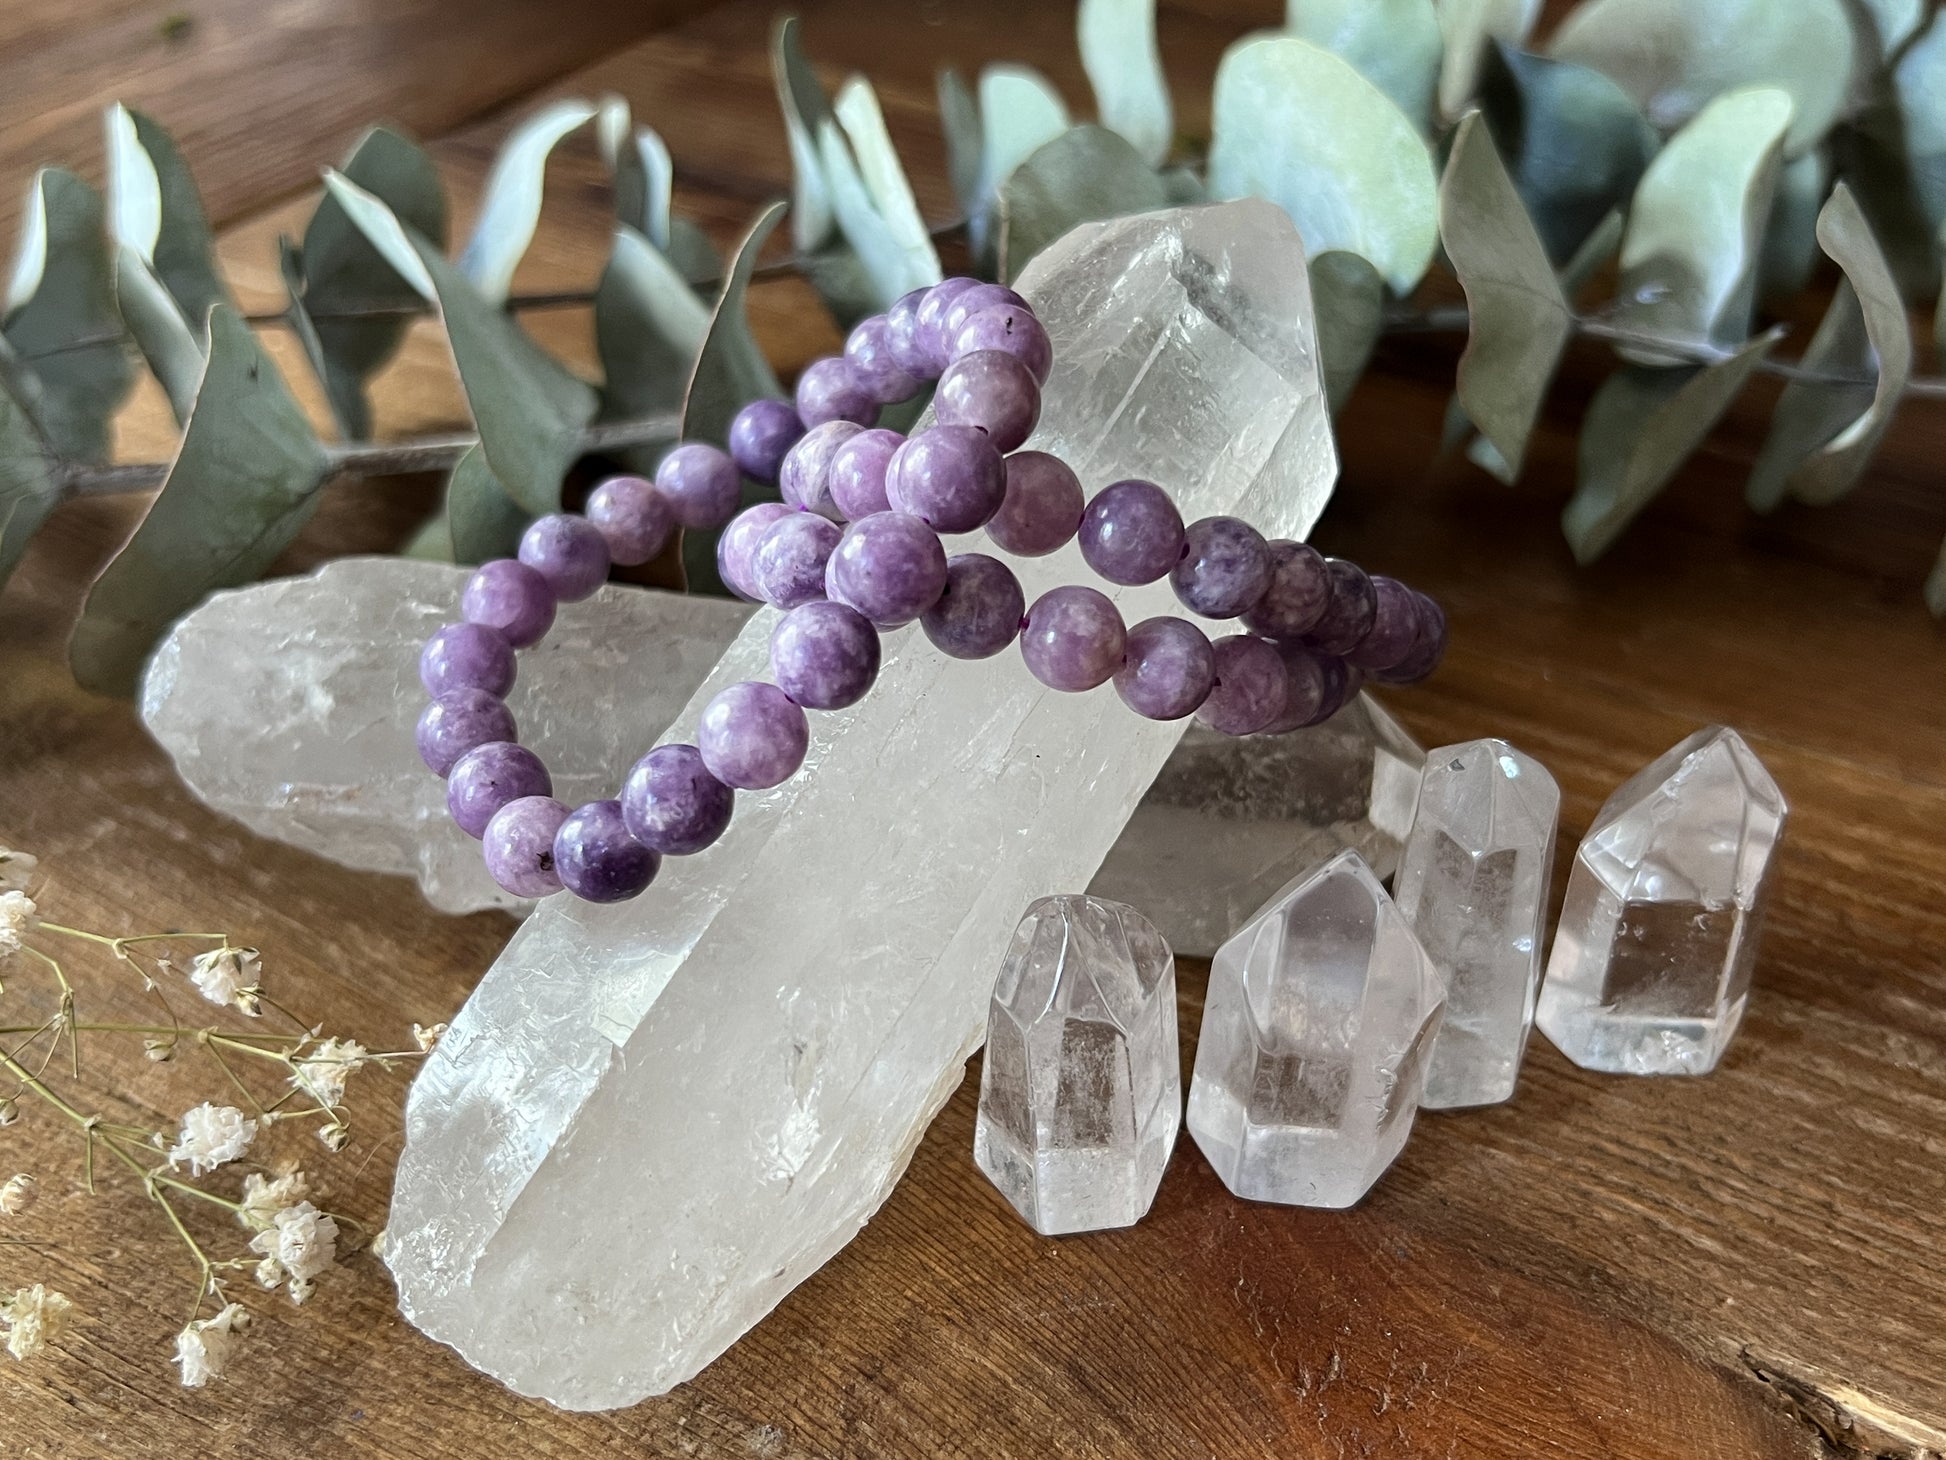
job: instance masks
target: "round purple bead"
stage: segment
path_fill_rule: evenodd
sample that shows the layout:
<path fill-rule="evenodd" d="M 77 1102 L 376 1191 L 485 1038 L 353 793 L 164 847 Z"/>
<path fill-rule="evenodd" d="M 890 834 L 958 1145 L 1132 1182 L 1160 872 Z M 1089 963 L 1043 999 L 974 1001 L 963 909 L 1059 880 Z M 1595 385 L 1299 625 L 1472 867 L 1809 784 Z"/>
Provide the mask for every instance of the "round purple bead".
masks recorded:
<path fill-rule="evenodd" d="M 798 415 L 811 430 L 830 421 L 845 420 L 863 426 L 870 426 L 877 417 L 878 403 L 848 359 L 842 355 L 815 360 L 800 373 L 794 398 Z"/>
<path fill-rule="evenodd" d="M 910 437 L 887 466 L 886 491 L 893 510 L 919 518 L 940 533 L 970 532 L 989 522 L 1005 498 L 1006 468 L 1003 456 L 985 432 L 974 426 L 941 424 Z"/>
<path fill-rule="evenodd" d="M 1324 613 L 1304 636 L 1313 647 L 1327 654 L 1344 655 L 1356 646 L 1370 631 L 1375 621 L 1377 602 L 1371 579 L 1357 565 L 1345 559 L 1327 558 L 1325 564 L 1330 584 L 1330 600 Z"/>
<path fill-rule="evenodd" d="M 827 565 L 826 591 L 829 598 L 852 607 L 881 629 L 895 627 L 918 618 L 937 601 L 946 584 L 947 557 L 936 533 L 916 516 L 890 511 L 862 518 L 846 528 Z"/>
<path fill-rule="evenodd" d="M 637 841 L 626 827 L 620 801 L 611 799 L 587 803 L 570 813 L 557 829 L 554 842 L 555 871 L 565 889 L 586 900 L 599 903 L 623 902 L 640 894 L 654 879 L 660 867 L 661 855 Z"/>
<path fill-rule="evenodd" d="M 1011 452 L 1029 439 L 1040 415 L 1040 390 L 1027 366 L 1013 356 L 996 351 L 981 351 L 959 357 L 941 376 L 935 396 L 936 418 L 941 424 L 980 428 L 1000 452 Z"/>
<path fill-rule="evenodd" d="M 1196 711 L 1210 694 L 1215 672 L 1215 659 L 1211 643 L 1202 631 L 1182 619 L 1162 615 L 1142 621 L 1128 631 L 1124 666 L 1114 674 L 1115 689 L 1130 709 L 1147 718 L 1162 721 L 1178 720 Z"/>
<path fill-rule="evenodd" d="M 1268 542 L 1270 578 L 1262 598 L 1242 615 L 1243 625 L 1254 633 L 1281 640 L 1295 639 L 1313 627 L 1323 615 L 1330 601 L 1330 581 L 1323 557 L 1307 544 L 1283 539 Z"/>
<path fill-rule="evenodd" d="M 892 456 L 906 440 L 903 434 L 893 430 L 878 428 L 861 431 L 842 442 L 830 457 L 825 480 L 827 494 L 838 511 L 845 519 L 854 521 L 877 512 L 889 510 L 885 481 L 887 468 Z"/>
<path fill-rule="evenodd" d="M 927 638 L 942 652 L 959 660 L 987 659 L 1003 650 L 1019 634 L 1025 606 L 1024 592 L 1015 574 L 997 559 L 978 553 L 965 553 L 949 558 L 946 587 L 938 601 L 920 618 Z"/>
<path fill-rule="evenodd" d="M 447 780 L 447 806 L 456 824 L 471 837 L 481 838 L 493 815 L 504 806 L 523 797 L 552 795 L 551 776 L 537 755 L 513 741 L 486 742 L 468 751 L 454 763 Z"/>
<path fill-rule="evenodd" d="M 1054 588 L 1041 596 L 1028 611 L 1020 636 L 1022 655 L 1033 677 L 1053 689 L 1075 692 L 1089 690 L 1109 680 L 1123 663 L 1127 634 L 1116 606 L 1101 592 L 1085 586 L 1073 585 Z"/>
<path fill-rule="evenodd" d="M 1342 659 L 1335 656 L 1321 655 L 1317 660 L 1323 680 L 1318 705 L 1310 719 L 1305 722 L 1307 726 L 1321 724 L 1329 720 L 1348 704 L 1357 694 L 1362 683 L 1362 676 L 1356 671 L 1349 668 Z"/>
<path fill-rule="evenodd" d="M 700 752 L 694 745 L 673 743 L 652 750 L 635 764 L 625 781 L 621 801 L 625 825 L 638 842 L 666 856 L 695 854 L 712 845 L 729 825 L 734 807 L 734 791 L 709 772 Z"/>
<path fill-rule="evenodd" d="M 719 780 L 737 789 L 762 790 L 781 784 L 801 766 L 808 746 L 808 723 L 803 710 L 778 686 L 758 681 L 745 681 L 727 687 L 706 705 L 699 724 L 698 745 L 707 769 Z"/>
<path fill-rule="evenodd" d="M 424 763 L 437 774 L 445 777 L 462 756 L 476 747 L 494 741 L 517 739 L 514 716 L 501 699 L 483 690 L 464 688 L 451 691 L 434 699 L 423 712 L 416 726 L 416 744 Z"/>
<path fill-rule="evenodd" d="M 1059 458 L 1040 451 L 1020 451 L 1006 458 L 1006 490 L 1000 509 L 986 526 L 987 535 L 1001 548 L 1016 555 L 1030 557 L 1047 555 L 1059 549 L 1075 535 L 1085 504 L 1085 495 L 1076 474 Z"/>
<path fill-rule="evenodd" d="M 590 493 L 585 509 L 586 517 L 603 536 L 612 562 L 626 567 L 651 561 L 663 550 L 676 524 L 668 502 L 649 480 L 638 476 L 622 475 L 606 479 Z"/>
<path fill-rule="evenodd" d="M 1003 304 L 989 307 L 967 316 L 952 340 L 952 355 L 957 359 L 981 351 L 997 351 L 1014 356 L 1027 367 L 1037 384 L 1044 384 L 1051 370 L 1053 356 L 1051 343 L 1044 327 L 1030 311 L 1020 306 Z"/>
<path fill-rule="evenodd" d="M 1218 640 L 1212 645 L 1216 672 L 1210 693 L 1197 713 L 1199 720 L 1220 733 L 1236 736 L 1256 733 L 1274 722 L 1286 707 L 1288 674 L 1274 645 L 1250 634 L 1234 634 Z"/>
<path fill-rule="evenodd" d="M 980 280 L 953 276 L 931 287 L 917 305 L 914 320 L 913 335 L 916 346 L 926 362 L 927 368 L 921 372 L 922 378 L 933 378 L 949 363 L 951 337 L 946 331 L 945 317 L 954 300 L 967 291 L 980 286 Z"/>
<path fill-rule="evenodd" d="M 569 807 L 547 795 L 532 795 L 507 802 L 489 821 L 482 836 L 484 861 L 493 880 L 506 891 L 523 898 L 541 898 L 561 890 L 562 884 L 555 867 L 554 845 L 556 833 L 569 814 Z"/>
<path fill-rule="evenodd" d="M 1286 695 L 1283 710 L 1257 734 L 1282 734 L 1317 723 L 1334 709 L 1330 699 L 1343 676 L 1342 664 L 1337 659 L 1319 655 L 1295 641 L 1280 641 L 1275 645 L 1286 674 Z"/>
<path fill-rule="evenodd" d="M 557 513 L 539 517 L 525 530 L 518 547 L 518 559 L 542 575 L 559 601 L 579 601 L 592 595 L 607 579 L 611 559 L 604 536 L 594 524 L 581 515 Z"/>
<path fill-rule="evenodd" d="M 462 688 L 478 689 L 497 697 L 504 697 L 514 684 L 517 672 L 516 652 L 497 630 L 478 624 L 465 622 L 443 626 L 426 641 L 420 660 L 421 685 L 434 697 Z"/>
<path fill-rule="evenodd" d="M 907 292 L 886 311 L 884 337 L 890 361 L 894 366 L 919 382 L 933 378 L 937 368 L 921 345 L 918 334 L 918 312 L 930 291 L 924 287 Z"/>
<path fill-rule="evenodd" d="M 1186 554 L 1171 572 L 1171 582 L 1178 599 L 1193 612 L 1211 619 L 1234 618 L 1254 605 L 1264 594 L 1272 574 L 1267 543 L 1255 529 L 1235 517 L 1219 516 L 1199 520 L 1185 529 Z"/>
<path fill-rule="evenodd" d="M 982 282 L 955 295 L 941 313 L 941 336 L 945 353 L 950 357 L 957 335 L 969 319 L 989 308 L 1008 307 L 1031 311 L 1031 307 L 1021 295 L 1006 286 Z"/>
<path fill-rule="evenodd" d="M 1161 487 L 1143 480 L 1124 480 L 1104 488 L 1086 505 L 1078 531 L 1081 552 L 1088 565 L 1109 581 L 1126 586 L 1155 582 L 1171 572 L 1184 554 L 1184 527 L 1175 505 Z"/>
<path fill-rule="evenodd" d="M 1415 593 L 1420 617 L 1418 636 L 1414 649 L 1398 664 L 1388 669 L 1373 671 L 1373 678 L 1379 682 L 1390 684 L 1413 684 L 1425 679 L 1438 667 L 1447 646 L 1448 630 L 1445 613 L 1436 602 L 1424 594 Z"/>
<path fill-rule="evenodd" d="M 763 536 L 773 524 L 795 513 L 792 508 L 780 502 L 762 502 L 745 509 L 735 517 L 719 536 L 716 551 L 718 575 L 737 595 L 749 601 L 760 601 L 762 597 L 752 576 L 754 555 Z"/>
<path fill-rule="evenodd" d="M 863 615 L 846 605 L 822 600 L 803 604 L 782 617 L 771 633 L 770 650 L 771 669 L 779 687 L 797 704 L 807 709 L 832 710 L 848 707 L 863 698 L 873 683 L 881 662 L 879 633 Z"/>
<path fill-rule="evenodd" d="M 1372 575 L 1370 579 L 1376 603 L 1373 626 L 1346 656 L 1352 665 L 1365 670 L 1387 670 L 1403 662 L 1418 644 L 1421 619 L 1416 593 L 1398 580 L 1384 575 Z"/>
<path fill-rule="evenodd" d="M 789 512 L 771 525 L 760 538 L 751 559 L 750 580 L 764 601 L 786 610 L 823 598 L 826 565 L 840 538 L 841 530 L 835 523 L 813 512 Z"/>
<path fill-rule="evenodd" d="M 859 386 L 874 403 L 883 405 L 909 399 L 919 391 L 921 382 L 894 358 L 891 346 L 891 325 L 886 315 L 872 315 L 859 322 L 847 338 L 844 353 Z"/>
<path fill-rule="evenodd" d="M 786 453 L 804 433 L 806 427 L 790 403 L 774 399 L 758 399 L 741 408 L 732 420 L 729 435 L 730 455 L 743 473 L 760 482 L 775 483 Z"/>
<path fill-rule="evenodd" d="M 708 443 L 690 442 L 675 447 L 660 461 L 655 478 L 656 487 L 668 502 L 675 521 L 684 528 L 704 530 L 722 527 L 736 514 L 741 497 L 741 477 L 736 463 L 727 453 Z"/>
<path fill-rule="evenodd" d="M 795 507 L 829 516 L 836 514 L 837 509 L 829 491 L 828 470 L 832 458 L 840 447 L 864 429 L 852 421 L 832 420 L 813 427 L 786 454 L 778 481 L 783 500 Z"/>
<path fill-rule="evenodd" d="M 470 578 L 461 598 L 464 620 L 497 630 L 515 648 L 525 648 L 539 641 L 552 625 L 557 604 L 552 589 L 539 573 L 517 559 L 495 559 L 481 566 Z"/>

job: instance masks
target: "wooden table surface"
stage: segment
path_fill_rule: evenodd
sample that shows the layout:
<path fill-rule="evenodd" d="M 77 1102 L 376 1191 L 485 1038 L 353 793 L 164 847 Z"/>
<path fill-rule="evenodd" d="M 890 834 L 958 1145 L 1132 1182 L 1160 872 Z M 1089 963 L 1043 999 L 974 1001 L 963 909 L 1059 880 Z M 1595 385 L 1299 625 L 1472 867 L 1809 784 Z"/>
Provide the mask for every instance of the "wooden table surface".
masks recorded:
<path fill-rule="evenodd" d="M 44 1200 L 0 1254 L 0 1290 L 41 1279 L 73 1296 L 83 1316 L 55 1354 L 0 1366 L 0 1455 L 561 1456 L 603 1451 L 718 1456 L 1920 1457 L 1946 1448 L 1946 642 L 1917 592 L 1946 524 L 1946 411 L 1914 404 L 1854 500 L 1754 520 L 1739 501 L 1773 395 L 1757 392 L 1600 566 L 1575 570 L 1555 526 L 1599 354 L 1573 360 L 1518 489 L 1438 454 L 1452 343 L 1386 345 L 1341 423 L 1345 476 L 1316 540 L 1427 586 L 1452 608 L 1453 653 L 1431 685 L 1387 700 L 1426 745 L 1500 734 L 1542 758 L 1564 787 L 1563 862 L 1609 788 L 1700 723 L 1736 725 L 1770 766 L 1794 807 L 1747 1022 L 1719 1072 L 1704 1081 L 1587 1075 L 1536 1038 L 1517 1097 L 1485 1112 L 1425 1116 L 1399 1164 L 1352 1213 L 1285 1210 L 1234 1201 L 1185 1139 L 1148 1220 L 1127 1232 L 1047 1242 L 1022 1227 L 969 1161 L 975 1080 L 950 1102 L 890 1203 L 858 1239 L 696 1382 L 625 1413 L 570 1416 L 510 1395 L 404 1324 L 371 1257 L 343 1261 L 301 1311 L 269 1296 L 229 1380 L 180 1391 L 165 1360 L 191 1284 L 153 1208 L 111 1175 L 88 1197 L 71 1132 L 34 1112 L 0 1136 L 0 1166 L 40 1175 Z M 620 91 L 667 137 L 686 177 L 678 205 L 725 238 L 787 179 L 763 46 L 770 7 L 485 3 L 182 4 L 186 31 L 163 5 L 31 2 L 0 22 L 0 180 L 10 193 L 36 160 L 95 167 L 98 144 L 76 111 L 125 93 L 178 127 L 225 229 L 224 259 L 246 299 L 270 298 L 277 230 L 295 231 L 310 198 L 287 195 L 368 116 L 399 115 L 431 133 L 464 214 L 510 114 L 549 76 L 553 91 Z M 261 947 L 277 995 L 377 1048 L 454 1011 L 509 932 L 502 917 L 440 918 L 401 882 L 351 873 L 246 834 L 196 804 L 124 706 L 76 691 L 59 656 L 81 589 L 140 506 L 101 499 L 59 512 L 0 601 L 0 841 L 43 856 L 48 916 L 100 928 L 226 927 Z M 870 72 L 929 217 L 952 215 L 931 100 L 936 67 L 1029 59 L 1086 109 L 1066 4 L 810 0 L 804 36 L 829 77 Z M 585 144 L 563 157 L 523 285 L 591 282 L 606 244 L 599 167 Z M 338 486 L 284 567 L 399 542 L 432 501 L 426 481 Z M 378 1219 L 388 1191 L 404 1077 L 364 1076 L 368 1114 L 344 1156 L 305 1155 L 332 1207 Z M 1161 28 L 1186 125 L 1201 124 L 1213 62 L 1229 39 L 1282 10 L 1251 0 L 1170 4 Z M 380 388 L 386 432 L 454 426 L 460 408 L 437 337 L 419 331 Z M 83 1073 L 97 1107 L 167 1124 L 192 1089 L 183 1070 L 99 1050 Z M 763 285 L 753 313 L 779 367 L 792 370 L 835 338 L 803 286 Z M 151 390 L 121 423 L 125 458 L 165 455 L 171 438 Z M 568 311 L 535 321 L 550 345 L 588 360 L 587 320 Z M 1206 970 L 1182 975 L 1184 1039 L 1193 1042 Z"/>

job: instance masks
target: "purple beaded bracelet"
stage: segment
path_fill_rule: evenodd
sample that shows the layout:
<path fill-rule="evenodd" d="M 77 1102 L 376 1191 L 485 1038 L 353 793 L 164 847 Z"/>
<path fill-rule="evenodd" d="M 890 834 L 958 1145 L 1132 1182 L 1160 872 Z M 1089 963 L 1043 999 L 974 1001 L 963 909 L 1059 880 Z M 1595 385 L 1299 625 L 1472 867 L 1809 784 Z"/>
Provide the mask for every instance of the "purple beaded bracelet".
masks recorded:
<path fill-rule="evenodd" d="M 482 840 L 488 871 L 507 892 L 531 898 L 566 889 L 589 901 L 625 901 L 650 885 L 664 856 L 701 852 L 728 827 L 736 789 L 767 790 L 797 772 L 808 748 L 806 709 L 841 709 L 864 697 L 880 668 L 880 632 L 917 620 L 933 645 L 954 658 L 990 658 L 1018 638 L 1028 671 L 1052 689 L 1080 692 L 1110 681 L 1135 713 L 1163 721 L 1193 714 L 1223 734 L 1281 733 L 1322 722 L 1356 694 L 1364 679 L 1410 684 L 1433 672 L 1445 648 L 1445 615 L 1424 594 L 1293 541 L 1269 541 L 1236 517 L 1211 517 L 1185 526 L 1167 492 L 1150 481 L 1117 481 L 1087 500 L 1077 477 L 1058 457 L 1026 449 L 1053 357 L 1047 333 L 1014 290 L 959 277 L 909 294 L 853 329 L 842 354 L 806 367 L 792 403 L 756 400 L 732 420 L 728 453 L 700 442 L 676 446 L 649 479 L 619 475 L 594 489 L 584 515 L 552 514 L 530 525 L 514 558 L 485 563 L 464 589 L 461 622 L 436 631 L 421 654 L 421 679 L 433 700 L 417 726 L 420 755 L 447 783 L 448 806 L 460 828 Z M 717 529 L 719 573 L 737 594 L 784 610 L 771 635 L 772 682 L 732 684 L 705 706 L 695 744 L 664 744 L 637 761 L 617 798 L 571 809 L 553 798 L 549 771 L 518 739 L 505 698 L 515 679 L 515 653 L 545 636 L 559 603 L 591 596 L 614 565 L 653 559 L 676 528 Z M 1198 617 L 1240 620 L 1244 631 L 1212 641 L 1189 621 L 1164 615 L 1127 627 L 1107 595 L 1081 584 L 1053 588 L 1028 606 L 1014 572 L 987 553 L 947 555 L 939 535 L 984 529 L 996 547 L 1019 556 L 1045 556 L 1077 536 L 1084 561 L 1108 582 L 1136 586 L 1169 577 L 1179 600 Z M 881 407 L 911 398 L 935 379 L 935 426 L 911 437 L 873 427 Z M 783 500 L 736 511 L 744 475 L 778 485 Z"/>

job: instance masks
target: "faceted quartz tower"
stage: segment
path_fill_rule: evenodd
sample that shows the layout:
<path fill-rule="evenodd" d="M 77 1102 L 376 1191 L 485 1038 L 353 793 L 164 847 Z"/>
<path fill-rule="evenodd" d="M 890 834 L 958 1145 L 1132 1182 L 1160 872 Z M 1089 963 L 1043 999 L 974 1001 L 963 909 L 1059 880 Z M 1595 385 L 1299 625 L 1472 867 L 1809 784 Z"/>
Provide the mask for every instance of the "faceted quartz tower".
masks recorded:
<path fill-rule="evenodd" d="M 1434 750 L 1427 758 L 1414 817 L 1394 884 L 1396 904 L 1447 983 L 1445 1010 L 1428 1071 L 1423 1106 L 1435 1109 L 1493 1104 L 1511 1097 L 1533 1019 L 1540 974 L 1559 806 L 1559 788 L 1544 766 L 1502 740 L 1486 739 Z"/>
<path fill-rule="evenodd" d="M 1188 1107 L 1188 1128 L 1220 1177 L 1238 1197 L 1338 1209 L 1356 1203 L 1398 1155 L 1413 1124 L 1441 1014 L 1442 980 L 1407 923 L 1363 860 L 1349 849 L 1281 892 L 1218 951 L 1212 969 Z"/>
<path fill-rule="evenodd" d="M 1566 1056 L 1586 1069 L 1633 1074 L 1704 1074 L 1713 1069 L 1741 1021 L 1760 930 L 1770 867 L 1788 813 L 1784 798 L 1762 764 L 1735 730 L 1711 726 L 1687 738 L 1620 787 L 1603 806 L 1577 852 L 1537 1011 L 1538 1027 Z"/>
<path fill-rule="evenodd" d="M 992 996 L 974 1146 L 975 1162 L 1035 1230 L 1049 1236 L 1132 1225 L 1148 1211 L 1180 1129 L 1182 1104 L 1173 957 L 1155 928 L 1130 907 L 1088 896 L 1047 897 L 1030 906 L 1016 933 Z"/>

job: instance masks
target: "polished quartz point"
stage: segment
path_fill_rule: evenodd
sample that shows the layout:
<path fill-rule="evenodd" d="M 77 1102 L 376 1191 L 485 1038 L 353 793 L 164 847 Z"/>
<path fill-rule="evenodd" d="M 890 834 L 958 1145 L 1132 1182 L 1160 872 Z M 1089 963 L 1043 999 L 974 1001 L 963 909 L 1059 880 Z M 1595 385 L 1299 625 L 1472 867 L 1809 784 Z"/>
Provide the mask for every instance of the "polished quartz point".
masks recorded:
<path fill-rule="evenodd" d="M 1427 758 L 1414 817 L 1394 884 L 1395 902 L 1446 982 L 1445 1012 L 1427 1076 L 1423 1106 L 1436 1109 L 1493 1104 L 1511 1097 L 1532 1023 L 1539 980 L 1560 797 L 1554 778 L 1537 761 L 1499 739 L 1483 739 L 1433 750 Z"/>
<path fill-rule="evenodd" d="M 1362 858 L 1348 849 L 1282 891 L 1219 950 L 1213 963 L 1188 1107 L 1190 1132 L 1225 1184 L 1241 1198 L 1341 1209 L 1358 1201 L 1402 1150 L 1421 1099 L 1430 1055 L 1440 1023 L 1443 981 L 1400 912 Z"/>
<path fill-rule="evenodd" d="M 974 1146 L 975 1161 L 1027 1223 L 1046 1236 L 1132 1225 L 1148 1211 L 1179 1132 L 1182 1104 L 1173 957 L 1156 929 L 1130 907 L 1085 896 L 1041 898 L 1026 911 L 1006 957 L 990 1005 Z"/>
<path fill-rule="evenodd" d="M 1725 727 L 1709 727 L 1689 737 L 1621 786 L 1604 805 L 1577 851 L 1537 1011 L 1540 1030 L 1570 1059 L 1587 1069 L 1632 1074 L 1705 1074 L 1714 1068 L 1743 1017 L 1774 855 L 1788 811 L 1780 789 L 1740 735 Z"/>

